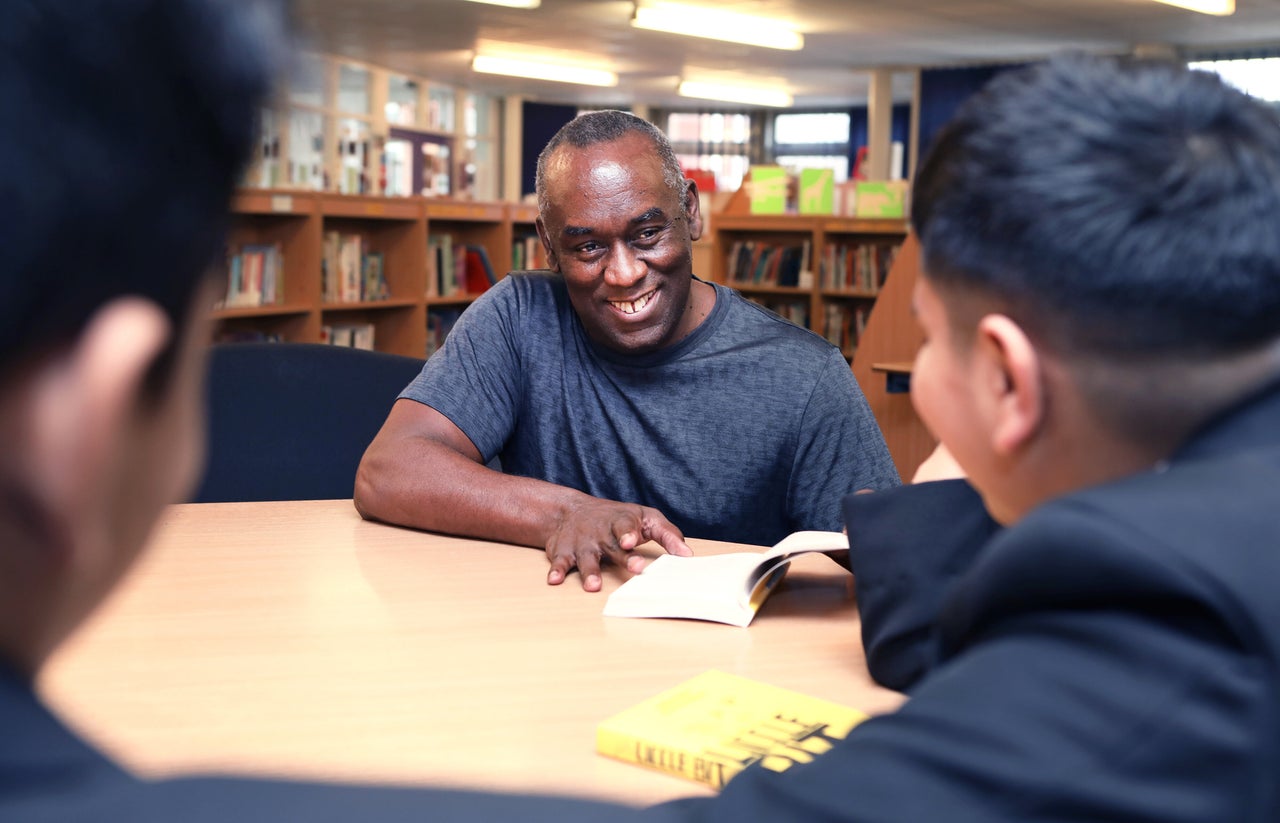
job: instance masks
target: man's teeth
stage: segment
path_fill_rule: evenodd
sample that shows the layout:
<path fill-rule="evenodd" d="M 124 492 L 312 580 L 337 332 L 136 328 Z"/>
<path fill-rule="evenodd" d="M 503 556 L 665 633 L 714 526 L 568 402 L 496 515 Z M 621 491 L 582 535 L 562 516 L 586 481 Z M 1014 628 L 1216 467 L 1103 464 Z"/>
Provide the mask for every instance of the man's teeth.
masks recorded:
<path fill-rule="evenodd" d="M 640 297 L 634 301 L 609 301 L 624 314 L 634 314 L 644 309 L 649 302 L 654 293 L 650 292 Z"/>

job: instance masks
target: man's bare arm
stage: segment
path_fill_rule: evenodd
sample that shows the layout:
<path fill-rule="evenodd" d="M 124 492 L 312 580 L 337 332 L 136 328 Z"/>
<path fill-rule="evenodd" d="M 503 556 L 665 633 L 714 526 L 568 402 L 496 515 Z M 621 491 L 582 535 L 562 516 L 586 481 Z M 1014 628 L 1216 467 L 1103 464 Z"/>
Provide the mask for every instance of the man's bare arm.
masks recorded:
<path fill-rule="evenodd" d="M 605 556 L 634 572 L 643 567 L 643 559 L 629 551 L 651 539 L 673 554 L 691 554 L 679 530 L 654 508 L 596 498 L 576 490 L 535 479 L 507 475 L 487 468 L 474 444 L 455 424 L 435 409 L 412 400 L 399 399 L 361 461 L 355 483 L 355 505 L 362 517 L 427 530 L 546 548 L 551 565 L 547 583 L 559 584 L 574 567 L 579 569 L 586 591 L 600 590 L 600 560 Z"/>

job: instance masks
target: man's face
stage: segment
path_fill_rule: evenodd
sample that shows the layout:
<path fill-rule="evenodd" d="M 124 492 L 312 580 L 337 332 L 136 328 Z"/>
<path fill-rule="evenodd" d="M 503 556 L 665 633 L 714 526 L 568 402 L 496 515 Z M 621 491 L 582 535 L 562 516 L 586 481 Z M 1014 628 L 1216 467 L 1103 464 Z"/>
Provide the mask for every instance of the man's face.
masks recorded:
<path fill-rule="evenodd" d="M 694 329 L 700 320 L 691 305 L 692 242 L 700 233 L 697 197 L 692 191 L 673 191 L 664 181 L 662 165 L 647 136 L 630 133 L 616 141 L 579 148 L 563 145 L 549 161 L 546 178 L 548 209 L 538 220 L 550 267 L 563 275 L 572 305 L 590 337 L 599 344 L 626 354 L 654 351 L 678 341 Z"/>

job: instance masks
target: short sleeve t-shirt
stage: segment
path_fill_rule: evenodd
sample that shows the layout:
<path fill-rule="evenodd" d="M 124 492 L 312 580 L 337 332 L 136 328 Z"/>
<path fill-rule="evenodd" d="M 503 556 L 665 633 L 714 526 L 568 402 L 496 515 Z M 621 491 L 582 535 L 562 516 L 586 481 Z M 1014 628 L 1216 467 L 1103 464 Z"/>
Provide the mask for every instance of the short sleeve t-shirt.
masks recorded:
<path fill-rule="evenodd" d="M 699 327 L 676 344 L 655 352 L 634 356 L 609 350 L 589 339 L 569 301 L 565 285 L 558 273 L 522 272 L 506 276 L 465 311 L 443 344 L 401 396 L 433 407 L 462 429 L 486 461 L 497 455 L 506 473 L 545 480 L 603 498 L 656 507 L 688 536 L 767 545 L 798 529 L 842 529 L 840 498 L 854 490 L 894 487 L 900 482 L 880 432 L 847 363 L 833 345 L 716 284 L 716 306 Z"/>

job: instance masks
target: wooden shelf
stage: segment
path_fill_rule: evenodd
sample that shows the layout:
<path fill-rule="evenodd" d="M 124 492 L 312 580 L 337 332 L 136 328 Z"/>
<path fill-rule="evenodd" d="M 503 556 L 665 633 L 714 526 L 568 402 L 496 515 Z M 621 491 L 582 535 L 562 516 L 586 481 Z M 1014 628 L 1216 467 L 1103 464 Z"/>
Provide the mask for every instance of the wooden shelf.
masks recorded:
<path fill-rule="evenodd" d="M 763 215 L 722 213 L 713 215 L 710 221 L 712 280 L 734 288 L 828 339 L 841 348 L 848 360 L 854 355 L 860 330 L 879 295 L 880 279 L 887 274 L 888 267 L 878 265 L 878 258 L 868 264 L 876 266 L 872 277 L 877 289 L 825 285 L 824 266 L 835 264 L 834 252 L 845 247 L 892 248 L 901 244 L 907 233 L 906 223 L 901 220 L 848 218 L 825 215 Z M 801 270 L 797 279 L 801 285 L 789 286 L 736 279 L 730 271 L 730 257 L 736 249 L 745 254 L 739 244 L 756 244 L 760 247 L 800 248 Z M 795 304 L 798 300 L 806 302 L 802 307 Z"/>
<path fill-rule="evenodd" d="M 908 361 L 884 363 L 886 362 L 872 363 L 870 367 L 872 371 L 885 375 L 885 391 L 890 394 L 903 393 L 909 393 L 913 363 Z"/>
<path fill-rule="evenodd" d="M 869 318 L 862 342 L 853 360 L 853 370 L 880 426 L 898 471 L 903 478 L 911 478 L 920 463 L 931 453 L 937 441 L 927 430 L 914 411 L 909 394 L 913 359 L 924 337 L 911 313 L 911 295 L 919 274 L 919 248 L 914 236 L 908 236 Z"/>
<path fill-rule="evenodd" d="M 823 298 L 838 299 L 875 300 L 881 292 L 875 291 L 840 289 L 829 289 L 825 288 L 818 291 Z"/>
<path fill-rule="evenodd" d="M 219 309 L 214 312 L 223 336 L 233 339 L 261 336 L 295 342 L 320 342 L 325 322 L 373 323 L 376 349 L 420 358 L 427 354 L 427 307 L 463 308 L 475 299 L 475 294 L 428 296 L 428 238 L 433 232 L 448 233 L 462 243 L 484 247 L 497 277 L 506 276 L 512 260 L 513 224 L 519 224 L 523 235 L 530 233 L 538 210 L 527 204 L 479 202 L 419 197 L 379 197 L 293 190 L 242 190 L 232 200 L 233 221 L 228 243 L 233 250 L 248 245 L 277 245 L 281 253 L 284 303 Z M 331 232 L 361 235 L 363 249 L 383 255 L 383 270 L 391 297 L 386 300 L 341 303 L 324 300 L 321 272 L 325 235 Z"/>
<path fill-rule="evenodd" d="M 378 310 L 411 307 L 416 306 L 422 301 L 408 298 L 393 298 L 385 300 L 352 302 L 328 302 L 321 305 L 321 310 L 325 312 L 334 312 L 364 310 Z"/>

